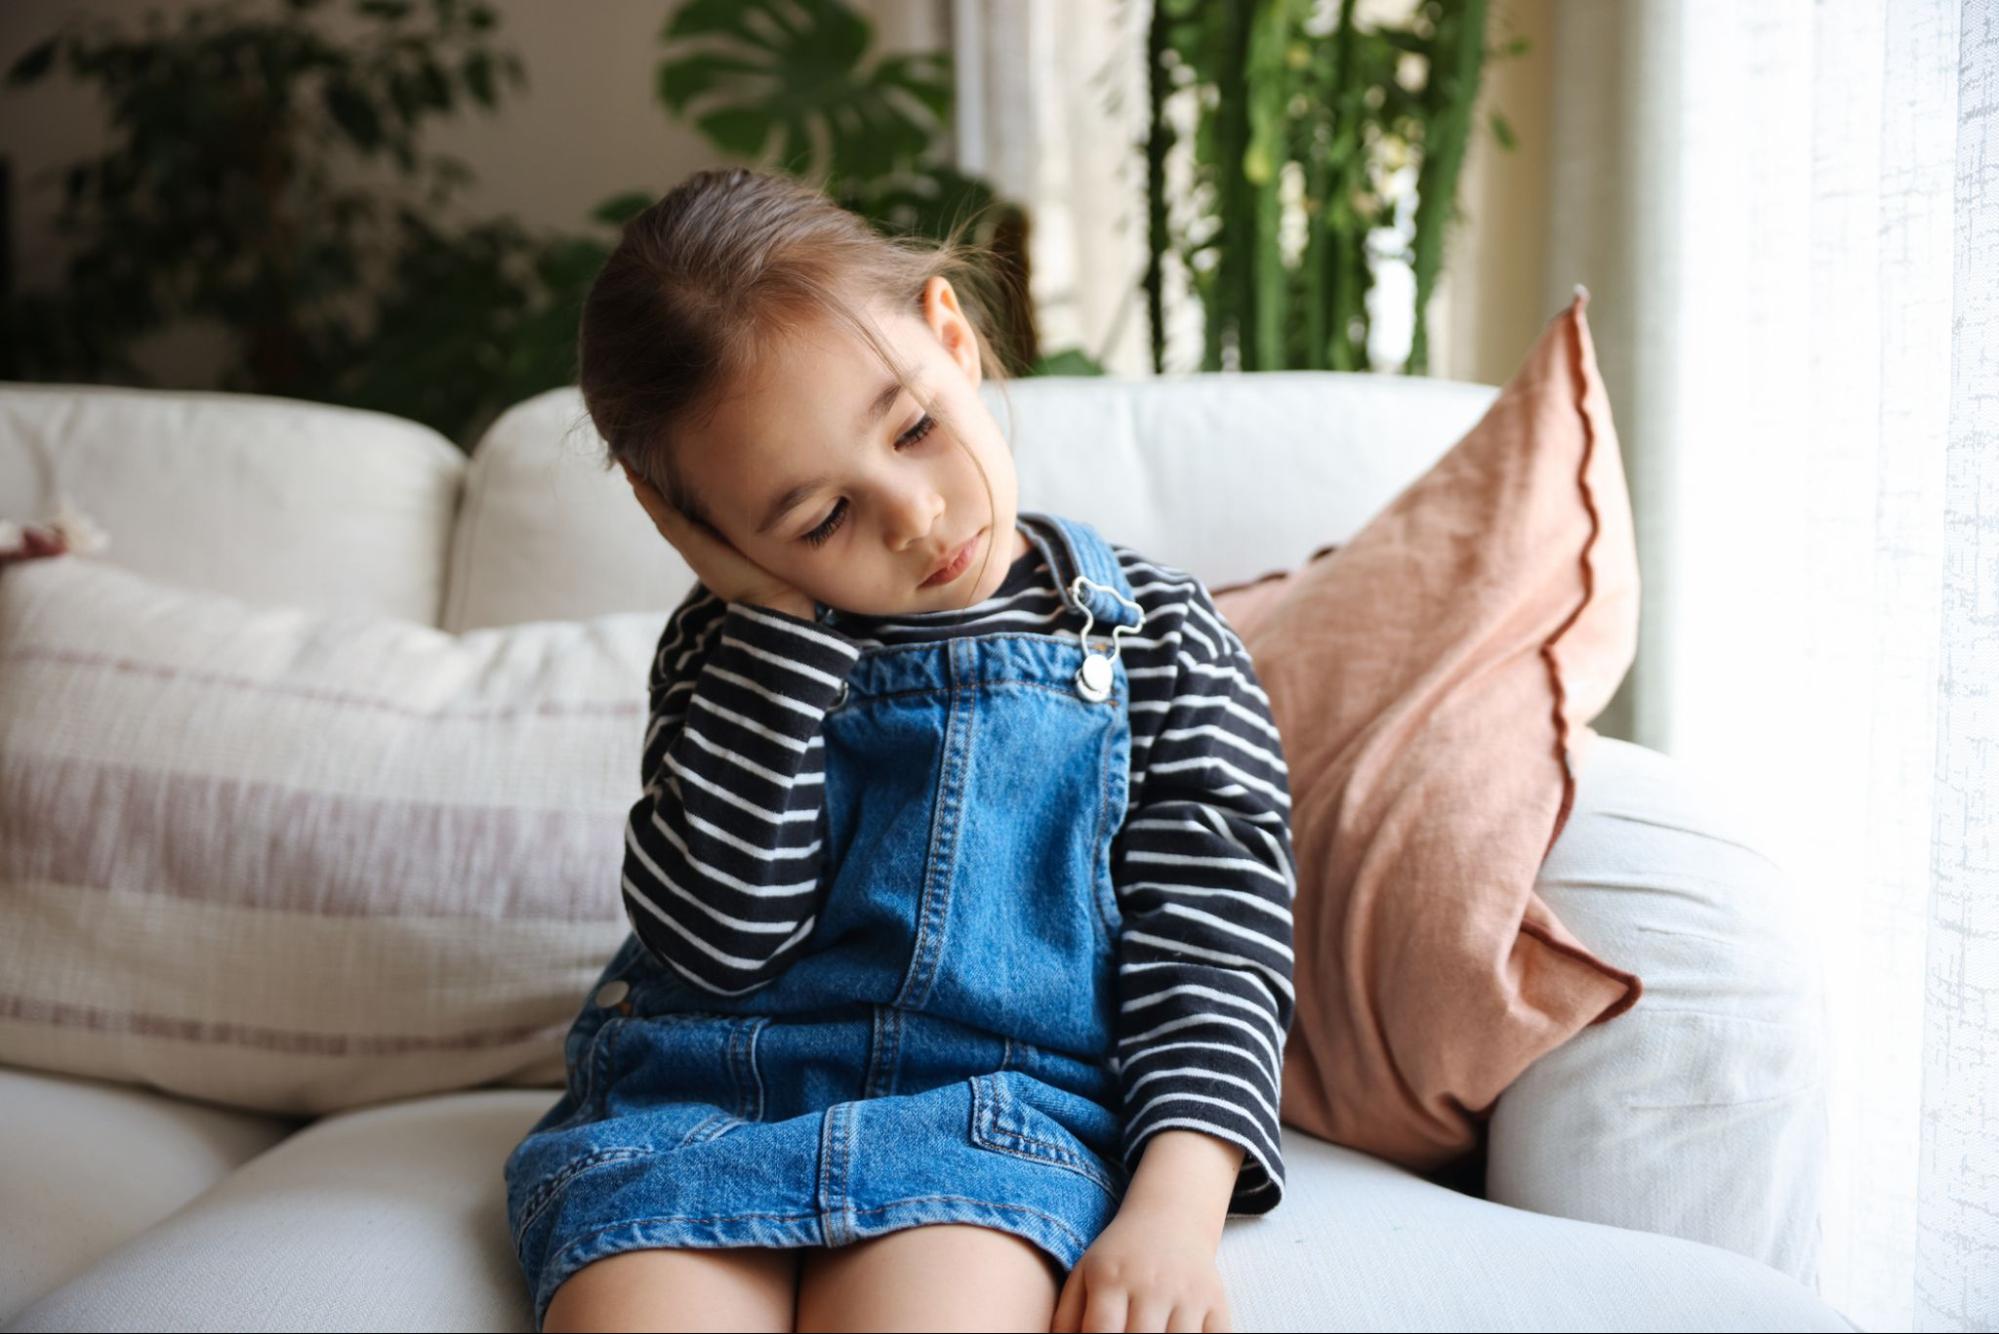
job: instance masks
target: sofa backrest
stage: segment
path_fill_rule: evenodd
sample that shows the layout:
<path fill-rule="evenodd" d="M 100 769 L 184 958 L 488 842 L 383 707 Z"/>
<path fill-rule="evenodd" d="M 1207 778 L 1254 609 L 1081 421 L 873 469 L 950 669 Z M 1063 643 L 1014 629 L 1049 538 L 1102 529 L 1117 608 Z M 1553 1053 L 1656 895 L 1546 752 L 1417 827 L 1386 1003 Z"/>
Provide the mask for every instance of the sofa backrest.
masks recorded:
<path fill-rule="evenodd" d="M 602 466 L 602 445 L 573 387 L 556 388 L 518 404 L 495 421 L 468 460 L 436 431 L 386 414 L 254 395 L 0 382 L 0 519 L 31 522 L 49 515 L 56 482 L 111 535 L 102 558 L 171 582 L 312 609 L 388 614 L 456 630 L 673 607 L 693 583 L 692 573 L 654 530 L 619 474 Z M 1111 538 L 1219 586 L 1294 565 L 1326 543 L 1343 542 L 1476 423 L 1499 390 L 1482 384 L 1374 374 L 1295 371 L 1149 378 L 1041 377 L 981 390 L 1015 453 L 1021 505 L 1088 520 Z"/>
<path fill-rule="evenodd" d="M 450 535 L 465 468 L 463 453 L 426 426 L 382 413 L 254 395 L 91 386 L 0 383 L 0 519 L 31 523 L 51 516 L 58 484 L 110 537 L 102 559 L 168 583 L 323 611 L 384 614 L 435 625 L 442 598 Z"/>

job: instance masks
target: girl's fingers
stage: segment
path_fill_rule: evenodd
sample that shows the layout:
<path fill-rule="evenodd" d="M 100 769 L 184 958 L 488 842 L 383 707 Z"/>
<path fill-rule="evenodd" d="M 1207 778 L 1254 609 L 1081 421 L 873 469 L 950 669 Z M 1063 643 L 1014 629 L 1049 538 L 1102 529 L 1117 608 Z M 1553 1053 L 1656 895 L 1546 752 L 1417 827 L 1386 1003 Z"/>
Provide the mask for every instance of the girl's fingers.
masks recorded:
<path fill-rule="evenodd" d="M 1106 1287 L 1100 1286 L 1090 1291 L 1083 1313 L 1080 1328 L 1083 1334 L 1096 1334 L 1103 1331 L 1124 1331 L 1127 1327 L 1127 1313 L 1128 1299 L 1126 1291 L 1119 1287 Z"/>
<path fill-rule="evenodd" d="M 1070 1270 L 1061 1289 L 1050 1326 L 1051 1334 L 1076 1334 L 1080 1327 L 1080 1319 L 1087 1290 L 1078 1265 Z"/>
<path fill-rule="evenodd" d="M 627 466 L 623 468 L 636 496 L 664 539 L 680 553 L 702 584 L 728 600 L 753 593 L 765 594 L 782 583 L 737 550 L 732 543 L 686 516 L 664 499 L 657 489 Z"/>
<path fill-rule="evenodd" d="M 642 506 L 654 519 L 657 524 L 669 521 L 672 516 L 670 506 L 666 504 L 655 487 L 626 468 L 626 474 L 635 494 Z"/>

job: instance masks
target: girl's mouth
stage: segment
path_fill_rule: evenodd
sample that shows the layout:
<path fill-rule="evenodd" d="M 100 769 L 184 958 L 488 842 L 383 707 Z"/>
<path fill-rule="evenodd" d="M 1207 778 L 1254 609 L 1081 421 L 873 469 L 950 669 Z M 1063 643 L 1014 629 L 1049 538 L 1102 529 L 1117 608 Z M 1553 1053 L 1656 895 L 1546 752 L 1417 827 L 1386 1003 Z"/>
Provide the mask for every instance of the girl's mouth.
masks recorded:
<path fill-rule="evenodd" d="M 976 553 L 984 531 L 967 540 L 951 563 L 925 580 L 919 587 L 926 588 L 942 585 L 953 581 L 964 573 Z"/>

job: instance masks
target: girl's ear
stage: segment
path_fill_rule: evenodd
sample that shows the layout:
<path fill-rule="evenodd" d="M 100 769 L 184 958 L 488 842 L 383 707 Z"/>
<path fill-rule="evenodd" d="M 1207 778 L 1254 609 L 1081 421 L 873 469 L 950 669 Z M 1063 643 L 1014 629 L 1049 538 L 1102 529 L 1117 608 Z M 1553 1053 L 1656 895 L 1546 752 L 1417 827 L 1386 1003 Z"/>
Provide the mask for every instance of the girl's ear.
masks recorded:
<path fill-rule="evenodd" d="M 947 278 L 940 275 L 927 280 L 922 299 L 923 317 L 940 343 L 958 364 L 976 388 L 981 375 L 977 344 L 968 319 L 961 309 L 955 290 Z"/>

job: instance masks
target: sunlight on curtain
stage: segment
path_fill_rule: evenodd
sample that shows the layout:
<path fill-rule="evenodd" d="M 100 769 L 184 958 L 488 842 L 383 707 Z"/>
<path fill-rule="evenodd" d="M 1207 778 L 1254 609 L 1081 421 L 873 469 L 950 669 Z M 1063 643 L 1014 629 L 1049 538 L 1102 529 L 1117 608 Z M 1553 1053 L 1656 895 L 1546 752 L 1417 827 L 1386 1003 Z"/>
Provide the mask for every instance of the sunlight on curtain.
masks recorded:
<path fill-rule="evenodd" d="M 957 163 L 1028 209 L 1031 288 L 1044 354 L 1079 348 L 1115 374 L 1142 376 L 1150 372 L 1146 319 L 1139 285 L 1146 263 L 1143 139 L 1146 125 L 1145 28 L 1149 7 L 1141 2 L 1076 4 L 1061 0 L 1011 0 L 1002 6 L 952 0 L 949 25 L 959 90 Z"/>
<path fill-rule="evenodd" d="M 1572 44 L 1626 52 L 1615 117 L 1559 128 L 1550 283 L 1587 282 L 1609 317 L 1602 356 L 1632 479 L 1647 596 L 1639 657 L 1628 686 L 1633 738 L 1692 763 L 1749 818 L 1816 910 L 1804 924 L 1823 952 L 1830 1037 L 1829 1136 L 1820 1291 L 1866 1329 L 1993 1329 L 1999 1320 L 1999 527 L 1999 0 L 1844 0 L 1839 4 L 1637 0 L 1620 7 L 1565 6 Z M 1574 164 L 1592 151 L 1598 170 L 1588 179 Z"/>

